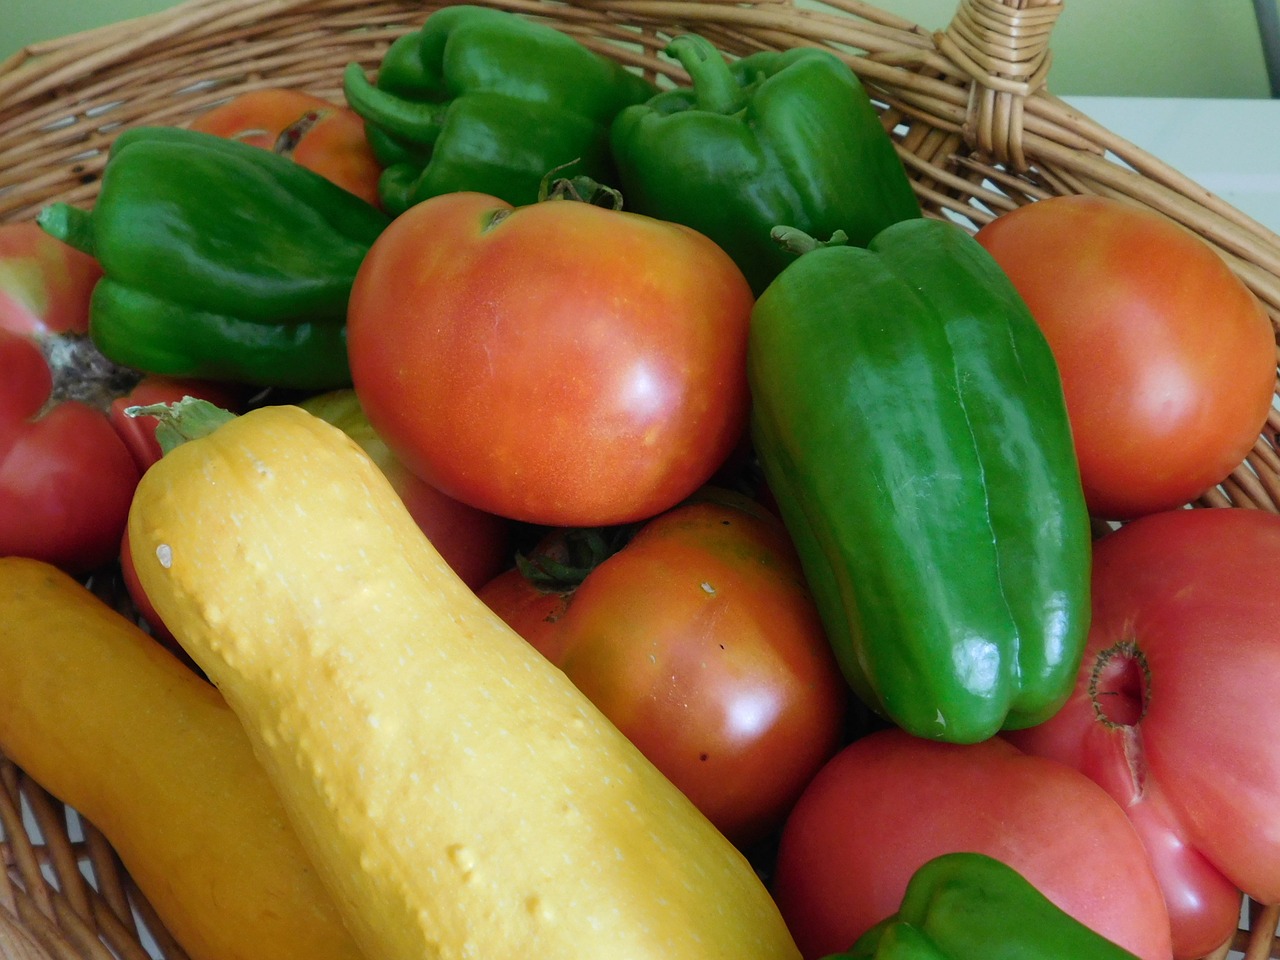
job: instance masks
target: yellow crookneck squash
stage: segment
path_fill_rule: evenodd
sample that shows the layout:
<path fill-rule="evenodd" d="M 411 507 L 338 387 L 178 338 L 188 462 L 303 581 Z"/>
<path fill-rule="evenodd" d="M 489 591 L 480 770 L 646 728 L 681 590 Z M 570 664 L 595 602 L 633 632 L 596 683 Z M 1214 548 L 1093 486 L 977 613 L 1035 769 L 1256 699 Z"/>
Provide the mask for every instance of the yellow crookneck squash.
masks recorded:
<path fill-rule="evenodd" d="M 558 670 L 486 608 L 444 563 L 410 517 L 377 467 L 340 431 L 297 407 L 257 408 L 176 446 L 141 480 L 128 526 L 131 548 L 142 584 L 164 621 L 240 717 L 306 848 L 364 952 L 377 960 L 496 960 L 518 956 L 555 960 L 797 960 L 800 956 L 771 898 L 747 861 Z M 186 401 L 169 413 L 170 430 L 190 415 Z"/>
<path fill-rule="evenodd" d="M 78 810 L 106 836 L 170 933 L 193 960 L 363 960 L 303 849 L 239 722 L 216 690 L 136 625 L 67 574 L 35 559 L 0 557 L 0 749 L 48 791 Z"/>

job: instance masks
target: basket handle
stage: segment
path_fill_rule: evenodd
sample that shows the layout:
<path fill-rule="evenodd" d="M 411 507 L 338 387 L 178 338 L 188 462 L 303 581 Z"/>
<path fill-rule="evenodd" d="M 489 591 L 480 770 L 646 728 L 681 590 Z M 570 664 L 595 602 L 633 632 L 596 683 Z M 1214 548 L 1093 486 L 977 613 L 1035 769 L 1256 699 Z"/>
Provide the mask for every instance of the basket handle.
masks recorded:
<path fill-rule="evenodd" d="M 1021 172 L 1028 168 L 1022 145 L 1023 102 L 1044 87 L 1052 60 L 1048 40 L 1063 6 L 1062 0 L 963 0 L 948 27 L 933 36 L 938 50 L 972 80 L 963 134 L 971 148 Z"/>

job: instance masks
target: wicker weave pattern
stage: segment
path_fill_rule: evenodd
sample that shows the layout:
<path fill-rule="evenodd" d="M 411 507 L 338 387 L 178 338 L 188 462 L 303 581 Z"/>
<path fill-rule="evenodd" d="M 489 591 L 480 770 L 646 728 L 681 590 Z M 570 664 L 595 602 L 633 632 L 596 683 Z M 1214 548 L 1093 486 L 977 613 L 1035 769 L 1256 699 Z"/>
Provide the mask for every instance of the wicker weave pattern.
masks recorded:
<path fill-rule="evenodd" d="M 788 0 L 689 2 L 682 0 L 484 0 L 488 5 L 545 18 L 597 50 L 674 82 L 684 79 L 679 67 L 659 54 L 667 38 L 682 31 L 699 32 L 733 55 L 797 45 L 827 46 L 846 59 L 873 94 L 926 211 L 976 227 L 1019 205 L 1056 194 L 1095 193 L 1122 198 L 1163 211 L 1216 245 L 1280 325 L 1280 238 L 1159 161 L 1074 111 L 1050 93 L 1050 37 L 1062 0 L 962 0 L 951 25 L 935 34 L 859 0 L 832 0 L 821 10 L 797 8 Z M 263 86 L 291 86 L 339 101 L 341 67 L 354 60 L 372 71 L 391 40 L 420 24 L 439 4 L 403 0 L 192 0 L 170 11 L 32 47 L 0 65 L 0 222 L 27 219 L 52 200 L 91 205 L 110 142 L 121 129 L 142 123 L 178 125 L 239 93 Z M 150 915 L 104 840 L 87 824 L 84 839 L 68 839 L 76 819 L 0 757 L 0 815 L 6 871 L 0 874 L 0 958 L 109 960 L 108 943 L 124 960 L 145 960 L 136 921 Z M 1276 413 L 1242 467 L 1198 503 L 1280 510 L 1280 460 L 1275 447 L 1280 418 Z M 1233 945 L 1251 960 L 1280 955 L 1280 942 L 1273 940 L 1277 910 L 1254 912 L 1252 936 L 1242 931 Z M 186 960 L 152 917 L 153 950 L 166 960 Z M 38 827 L 34 834 L 22 823 L 22 799 Z"/>

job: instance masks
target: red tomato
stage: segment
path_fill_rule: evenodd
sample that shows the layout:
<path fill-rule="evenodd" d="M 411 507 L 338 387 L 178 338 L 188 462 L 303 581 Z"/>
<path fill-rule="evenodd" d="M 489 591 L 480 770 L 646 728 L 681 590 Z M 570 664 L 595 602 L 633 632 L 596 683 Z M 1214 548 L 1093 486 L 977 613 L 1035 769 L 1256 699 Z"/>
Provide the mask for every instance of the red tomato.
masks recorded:
<path fill-rule="evenodd" d="M 358 443 L 385 475 L 411 515 L 442 557 L 470 588 L 477 589 L 503 569 L 509 559 L 511 539 L 510 525 L 507 520 L 474 508 L 445 495 L 407 470 L 397 459 L 370 424 L 354 391 L 348 389 L 329 392 L 303 401 L 300 406 L 337 427 Z"/>
<path fill-rule="evenodd" d="M 1055 761 L 1024 754 L 999 737 L 965 746 L 915 738 L 895 728 L 862 737 L 841 751 L 818 773 L 795 806 L 783 829 L 773 883 L 777 903 L 806 960 L 848 949 L 867 929 L 896 911 L 911 875 L 929 859 L 957 850 L 984 853 L 1010 865 L 1068 914 L 1146 960 L 1169 960 L 1169 919 L 1142 843 L 1117 803 L 1083 774 Z"/>
<path fill-rule="evenodd" d="M 518 593 L 514 609 L 502 607 L 504 596 L 490 587 L 480 593 L 509 624 L 532 618 L 536 630 L 525 633 L 730 840 L 747 847 L 777 827 L 807 782 L 839 745 L 847 694 L 782 523 L 742 499 L 719 493 L 716 500 L 682 505 L 646 523 L 628 543 L 588 574 L 556 620 L 548 621 L 542 609 L 556 610 L 554 595 L 532 614 Z"/>
<path fill-rule="evenodd" d="M 572 594 L 569 590 L 542 589 L 537 586 L 516 567 L 501 573 L 480 588 L 477 593 L 480 599 L 512 628 L 552 662 L 558 664 L 562 661 L 564 652 L 559 622 L 567 610 Z"/>
<path fill-rule="evenodd" d="M 24 556 L 42 560 L 76 574 L 87 573 L 115 559 L 139 473 L 129 450 L 101 411 L 85 403 L 53 397 L 54 375 L 35 341 L 0 328 L 0 469 L 0 555 Z"/>
<path fill-rule="evenodd" d="M 52 237 L 32 221 L 0 225 L 0 328 L 24 335 L 71 332 L 85 334 L 88 328 L 90 294 L 103 272 L 96 259 Z"/>
<path fill-rule="evenodd" d="M 356 277 L 347 317 L 353 383 L 371 422 L 406 467 L 449 495 L 491 513 L 548 526 L 601 526 L 646 519 L 676 504 L 707 480 L 733 449 L 745 427 L 748 400 L 745 367 L 747 325 L 753 300 L 746 280 L 725 253 L 701 235 L 680 226 L 572 200 L 550 200 L 515 209 L 493 196 L 457 192 L 423 201 L 396 219 L 376 241 Z"/>
<path fill-rule="evenodd" d="M 1010 277 L 1043 330 L 1059 366 L 1087 501 L 1095 516 L 1122 520 L 1188 503 L 1225 478 L 1241 462 L 1257 440 L 1270 409 L 1276 380 L 1275 340 L 1270 321 L 1258 301 L 1208 244 L 1170 219 L 1116 200 L 1078 195 L 1035 202 L 995 219 L 976 235 Z"/>
<path fill-rule="evenodd" d="M 1092 626 L 1075 693 L 1061 711 L 1044 725 L 1009 735 L 1024 748 L 1076 766 L 1103 785 L 1126 809 L 1148 845 L 1169 904 L 1178 958 L 1200 957 L 1217 947 L 1236 928 L 1240 888 L 1264 903 L 1280 902 L 1280 637 L 1280 516 L 1243 509 L 1174 510 L 1132 522 L 1095 544 Z"/>
<path fill-rule="evenodd" d="M 192 129 L 243 142 L 276 152 L 319 174 L 376 206 L 380 205 L 377 187 L 382 170 L 367 141 L 363 120 L 351 110 L 310 94 L 290 89 L 268 88 L 246 92 L 196 118 L 190 125 Z"/>

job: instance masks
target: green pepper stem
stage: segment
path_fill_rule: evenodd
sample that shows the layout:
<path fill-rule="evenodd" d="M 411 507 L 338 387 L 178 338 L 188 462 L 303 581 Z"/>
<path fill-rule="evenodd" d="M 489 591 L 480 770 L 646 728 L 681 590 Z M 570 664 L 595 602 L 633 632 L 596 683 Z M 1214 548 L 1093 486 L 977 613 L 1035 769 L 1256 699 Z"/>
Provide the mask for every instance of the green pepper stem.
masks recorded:
<path fill-rule="evenodd" d="M 426 103 L 407 100 L 380 89 L 370 83 L 359 64 L 351 63 L 345 69 L 343 76 L 343 89 L 347 102 L 351 109 L 365 120 L 405 140 L 419 144 L 432 145 L 440 133 L 448 107 L 448 103 Z"/>
<path fill-rule="evenodd" d="M 46 233 L 78 250 L 91 256 L 97 256 L 91 215 L 88 211 L 60 202 L 49 205 L 40 210 L 35 221 Z"/>
<path fill-rule="evenodd" d="M 797 228 L 781 225 L 772 228 L 770 236 L 784 251 L 799 255 L 827 246 L 848 246 L 848 235 L 842 230 L 836 230 L 826 242 L 816 238 Z"/>
<path fill-rule="evenodd" d="M 186 395 L 182 400 L 172 403 L 162 403 L 127 407 L 124 411 L 125 415 L 132 418 L 150 416 L 158 419 L 155 435 L 163 453 L 167 454 L 184 442 L 199 439 L 212 433 L 223 424 L 235 419 L 236 415 L 205 400 Z"/>
<path fill-rule="evenodd" d="M 729 115 L 739 112 L 746 106 L 746 97 L 720 51 L 708 40 L 695 34 L 685 34 L 673 38 L 665 48 L 665 53 L 678 60 L 690 77 L 699 109 L 708 112 Z"/>

